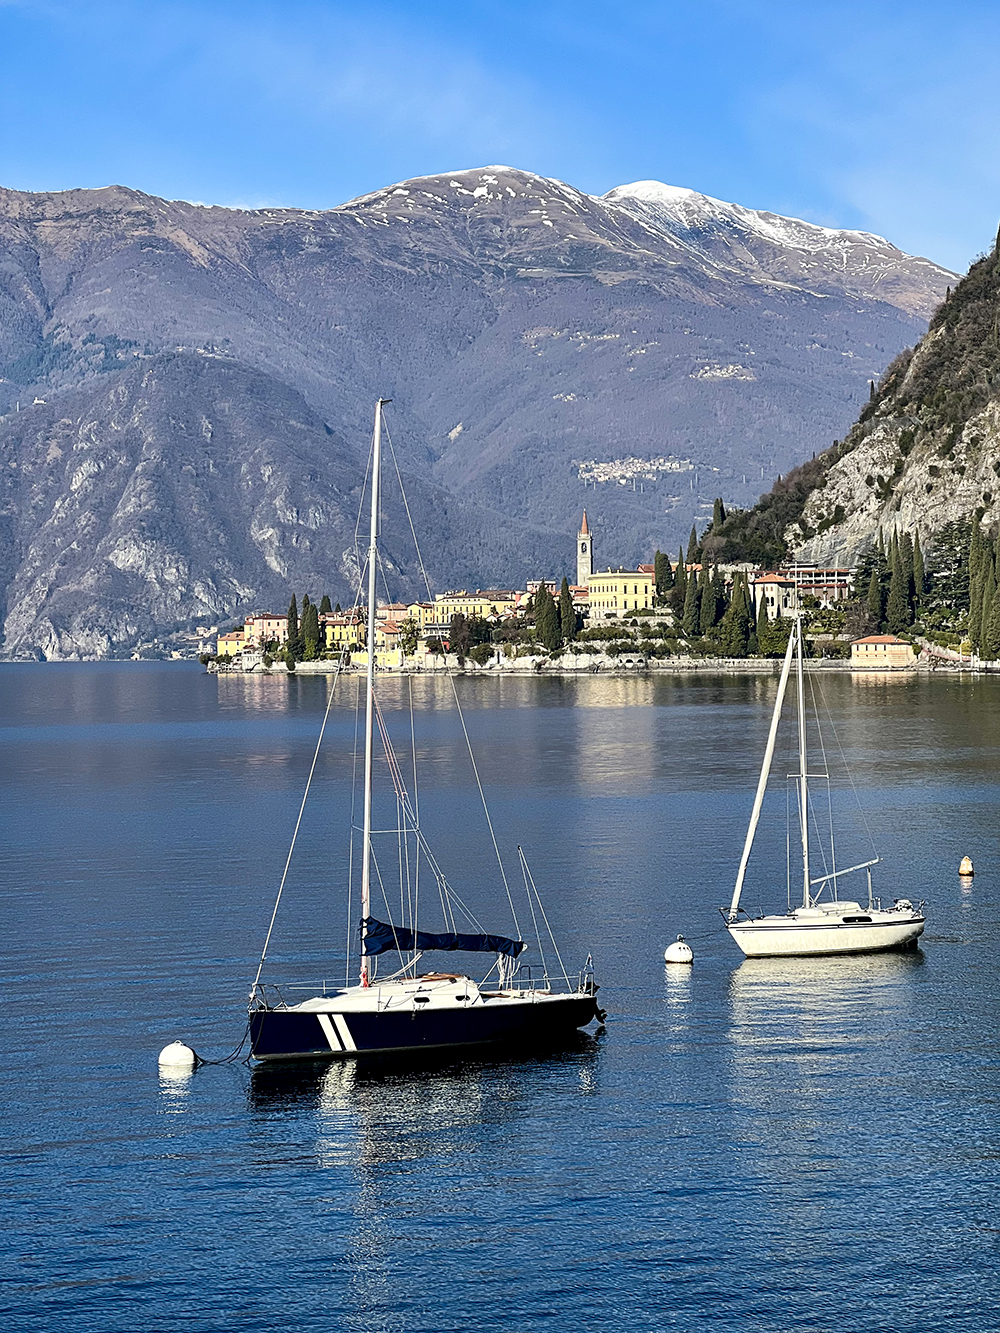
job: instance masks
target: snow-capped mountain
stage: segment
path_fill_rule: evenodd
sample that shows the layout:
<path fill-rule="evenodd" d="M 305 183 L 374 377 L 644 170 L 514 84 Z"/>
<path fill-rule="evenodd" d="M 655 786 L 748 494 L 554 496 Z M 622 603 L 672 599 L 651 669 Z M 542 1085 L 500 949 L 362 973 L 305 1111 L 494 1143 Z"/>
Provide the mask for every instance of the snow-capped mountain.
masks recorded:
<path fill-rule="evenodd" d="M 507 583 L 570 567 L 573 532 L 586 502 L 600 563 L 634 562 L 677 542 L 720 494 L 741 503 L 848 427 L 874 379 L 902 347 L 916 341 L 953 275 L 863 232 L 833 231 L 647 181 L 620 187 L 600 199 L 526 171 L 496 166 L 404 181 L 324 212 L 292 209 L 234 210 L 157 199 L 122 187 L 37 194 L 0 190 L 0 582 L 8 653 L 120 652 L 161 625 L 210 621 L 286 596 L 289 585 L 341 595 L 350 579 L 355 493 L 376 394 L 393 397 L 393 441 L 424 513 L 425 555 L 437 585 Z M 418 591 L 413 568 L 399 555 L 400 591 Z"/>

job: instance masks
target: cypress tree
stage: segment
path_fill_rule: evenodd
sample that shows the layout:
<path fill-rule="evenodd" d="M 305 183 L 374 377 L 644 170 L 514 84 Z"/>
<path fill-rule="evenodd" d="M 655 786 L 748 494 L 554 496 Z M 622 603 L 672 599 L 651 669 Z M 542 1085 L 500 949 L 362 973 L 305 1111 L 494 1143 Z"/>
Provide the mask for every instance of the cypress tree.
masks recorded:
<path fill-rule="evenodd" d="M 286 619 L 287 633 L 287 649 L 294 657 L 299 638 L 299 621 L 296 597 L 293 592 Z"/>
<path fill-rule="evenodd" d="M 987 626 L 996 598 L 996 581 L 993 569 L 992 560 L 988 553 L 984 553 L 982 572 L 980 579 L 980 621 L 978 639 L 978 645 L 981 652 L 985 655 L 985 642 Z"/>
<path fill-rule="evenodd" d="M 560 592 L 560 605 L 559 610 L 561 635 L 564 642 L 573 640 L 576 634 L 576 614 L 569 588 L 568 579 L 563 576 Z"/>
<path fill-rule="evenodd" d="M 319 606 L 319 615 L 331 613 L 331 603 L 328 595 L 324 593 Z"/>
<path fill-rule="evenodd" d="M 722 498 L 719 497 L 714 500 L 712 530 L 717 533 L 724 523 L 726 519 L 726 512 Z"/>
<path fill-rule="evenodd" d="M 746 657 L 749 648 L 750 632 L 749 598 L 743 575 L 738 572 L 734 578 L 732 598 L 720 624 L 720 639 L 724 650 L 729 657 Z"/>
<path fill-rule="evenodd" d="M 717 566 L 713 572 L 710 586 L 714 609 L 714 617 L 713 624 L 717 624 L 726 610 L 726 592 L 724 580 Z"/>
<path fill-rule="evenodd" d="M 334 611 L 335 614 L 341 614 L 342 612 L 341 604 L 338 601 L 335 606 Z"/>
<path fill-rule="evenodd" d="M 534 604 L 536 635 L 541 643 L 551 652 L 561 646 L 561 640 L 559 624 L 559 615 L 553 598 L 543 579 L 536 594 Z"/>
<path fill-rule="evenodd" d="M 686 560 L 685 564 L 690 565 L 697 562 L 698 542 L 695 524 L 692 525 L 687 551 Z"/>
<path fill-rule="evenodd" d="M 978 523 L 973 521 L 969 544 L 968 562 L 970 582 L 982 573 L 982 558 L 987 548 Z"/>
<path fill-rule="evenodd" d="M 671 563 L 668 556 L 657 549 L 654 558 L 654 580 L 656 595 L 662 600 L 674 585 L 674 578 Z"/>
<path fill-rule="evenodd" d="M 921 606 L 926 590 L 926 573 L 919 535 L 918 531 L 914 537 L 913 556 L 913 573 L 914 595 L 916 605 Z"/>
<path fill-rule="evenodd" d="M 714 587 L 707 562 L 703 565 L 699 581 L 700 598 L 699 617 L 699 626 L 702 636 L 706 635 L 714 626 L 716 622 L 716 608 Z"/>
<path fill-rule="evenodd" d="M 969 638 L 974 647 L 978 650 L 981 638 L 982 622 L 982 599 L 984 578 L 978 575 L 972 579 L 970 590 L 969 629 Z"/>
<path fill-rule="evenodd" d="M 991 662 L 1000 659 L 1000 593 L 994 589 L 988 608 L 984 605 L 981 655 Z"/>
<path fill-rule="evenodd" d="M 683 632 L 690 637 L 694 636 L 700 624 L 700 612 L 698 582 L 698 577 L 696 571 L 692 569 L 687 576 L 685 598 L 682 619 Z"/>
<path fill-rule="evenodd" d="M 319 636 L 320 638 L 318 611 L 316 606 L 304 598 L 304 603 L 301 629 L 303 644 L 303 656 L 305 660 L 315 660 L 319 654 Z"/>
<path fill-rule="evenodd" d="M 873 568 L 869 583 L 867 597 L 867 612 L 878 628 L 882 626 L 883 614 L 882 588 L 878 570 Z"/>
<path fill-rule="evenodd" d="M 889 630 L 893 633 L 898 633 L 910 624 L 910 609 L 907 594 L 907 582 L 899 555 L 896 549 L 886 610 L 886 618 Z"/>
<path fill-rule="evenodd" d="M 912 538 L 908 532 L 902 535 L 898 543 L 900 565 L 908 604 L 911 610 L 911 622 L 915 590 L 913 571 L 914 552 Z"/>
<path fill-rule="evenodd" d="M 675 572 L 674 583 L 668 598 L 671 610 L 675 619 L 679 623 L 683 614 L 686 597 L 687 580 L 683 550 L 679 548 L 677 568 Z"/>

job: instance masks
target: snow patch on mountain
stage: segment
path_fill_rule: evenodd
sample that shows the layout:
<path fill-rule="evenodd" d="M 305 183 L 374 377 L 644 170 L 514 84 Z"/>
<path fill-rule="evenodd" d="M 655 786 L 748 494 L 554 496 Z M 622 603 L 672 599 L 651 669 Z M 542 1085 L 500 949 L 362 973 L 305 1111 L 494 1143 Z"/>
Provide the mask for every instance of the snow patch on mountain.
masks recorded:
<path fill-rule="evenodd" d="M 873 233 L 856 230 L 830 228 L 765 211 L 756 210 L 717 199 L 686 188 L 668 185 L 657 181 L 647 180 L 619 186 L 600 197 L 604 203 L 627 205 L 635 201 L 645 205 L 665 220 L 691 231 L 720 224 L 755 233 L 772 244 L 807 250 L 826 249 L 839 242 L 853 246 L 862 245 L 895 250 L 884 238 Z"/>

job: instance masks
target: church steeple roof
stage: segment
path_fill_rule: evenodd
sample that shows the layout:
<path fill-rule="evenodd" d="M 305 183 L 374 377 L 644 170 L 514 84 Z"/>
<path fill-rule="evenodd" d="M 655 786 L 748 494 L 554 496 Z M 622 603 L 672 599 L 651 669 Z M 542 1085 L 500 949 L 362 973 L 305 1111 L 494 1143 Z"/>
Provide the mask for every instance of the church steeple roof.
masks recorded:
<path fill-rule="evenodd" d="M 580 535 L 589 534 L 589 531 L 586 508 L 583 512 L 582 522 L 580 530 Z"/>

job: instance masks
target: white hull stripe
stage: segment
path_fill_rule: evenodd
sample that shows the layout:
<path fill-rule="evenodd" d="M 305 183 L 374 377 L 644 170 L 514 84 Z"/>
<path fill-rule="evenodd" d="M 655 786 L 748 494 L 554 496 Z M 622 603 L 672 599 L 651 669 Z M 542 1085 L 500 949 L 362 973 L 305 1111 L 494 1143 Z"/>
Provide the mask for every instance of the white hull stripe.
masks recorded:
<path fill-rule="evenodd" d="M 742 923 L 729 928 L 734 932 L 752 932 L 757 933 L 778 931 L 789 934 L 820 930 L 827 931 L 851 931 L 875 929 L 885 927 L 896 928 L 924 924 L 924 918 L 914 918 L 894 921 L 844 922 L 819 922 L 767 925 L 755 922 Z"/>
<path fill-rule="evenodd" d="M 327 1014 L 320 1013 L 316 1016 L 331 1050 L 340 1053 L 345 1049 L 337 1035 L 330 1018 Z"/>
<path fill-rule="evenodd" d="M 345 1018 L 342 1015 L 336 1014 L 332 1016 L 338 1033 L 343 1045 L 343 1050 L 352 1052 L 357 1050 L 356 1044 L 348 1028 Z"/>

